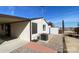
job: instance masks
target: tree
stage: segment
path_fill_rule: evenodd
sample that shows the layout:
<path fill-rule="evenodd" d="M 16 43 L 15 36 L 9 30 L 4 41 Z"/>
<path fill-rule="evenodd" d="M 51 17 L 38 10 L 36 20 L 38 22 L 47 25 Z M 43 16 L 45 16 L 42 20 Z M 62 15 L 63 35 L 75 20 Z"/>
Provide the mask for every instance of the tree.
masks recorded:
<path fill-rule="evenodd" d="M 53 23 L 52 22 L 48 22 L 48 25 L 52 27 L 55 27 Z"/>

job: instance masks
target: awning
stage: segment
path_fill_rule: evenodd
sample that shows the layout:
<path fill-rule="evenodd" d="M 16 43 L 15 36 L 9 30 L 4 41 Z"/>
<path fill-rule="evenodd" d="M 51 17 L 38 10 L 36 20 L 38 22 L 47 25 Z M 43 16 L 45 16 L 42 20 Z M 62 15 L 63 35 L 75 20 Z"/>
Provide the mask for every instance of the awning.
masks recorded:
<path fill-rule="evenodd" d="M 9 23 L 19 22 L 24 21 L 29 21 L 29 19 L 25 18 L 19 17 L 8 15 L 0 14 L 0 24 Z"/>

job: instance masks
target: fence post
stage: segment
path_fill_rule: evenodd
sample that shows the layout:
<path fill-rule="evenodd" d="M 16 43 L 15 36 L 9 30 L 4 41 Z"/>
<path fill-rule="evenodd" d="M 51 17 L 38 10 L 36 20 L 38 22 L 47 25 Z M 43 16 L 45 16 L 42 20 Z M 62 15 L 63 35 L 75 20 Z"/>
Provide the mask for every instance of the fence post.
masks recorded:
<path fill-rule="evenodd" d="M 64 32 L 64 20 L 62 20 L 62 33 L 63 45 L 63 53 L 66 53 L 67 52 L 66 48 L 67 50 L 66 45 Z"/>

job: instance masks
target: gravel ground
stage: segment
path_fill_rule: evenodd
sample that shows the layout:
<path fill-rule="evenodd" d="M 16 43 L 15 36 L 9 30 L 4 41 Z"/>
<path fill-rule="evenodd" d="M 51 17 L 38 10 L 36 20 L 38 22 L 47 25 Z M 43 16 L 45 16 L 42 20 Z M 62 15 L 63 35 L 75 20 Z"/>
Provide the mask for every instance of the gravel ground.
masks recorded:
<path fill-rule="evenodd" d="M 61 53 L 63 52 L 63 44 L 62 35 L 49 35 L 49 41 L 47 43 L 40 41 L 39 43 L 43 45 L 56 50 Z"/>
<path fill-rule="evenodd" d="M 79 38 L 77 38 L 66 36 L 65 39 L 67 51 L 69 53 L 79 53 Z"/>

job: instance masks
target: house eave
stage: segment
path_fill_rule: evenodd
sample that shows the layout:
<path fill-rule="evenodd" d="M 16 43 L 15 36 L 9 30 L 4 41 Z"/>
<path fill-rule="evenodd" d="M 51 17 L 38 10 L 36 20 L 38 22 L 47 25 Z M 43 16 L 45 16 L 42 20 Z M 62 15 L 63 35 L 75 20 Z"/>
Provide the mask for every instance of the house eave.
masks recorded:
<path fill-rule="evenodd" d="M 12 23 L 23 22 L 30 21 L 30 19 L 26 18 L 19 17 L 15 16 L 8 15 L 0 14 L 0 24 L 8 23 Z"/>

